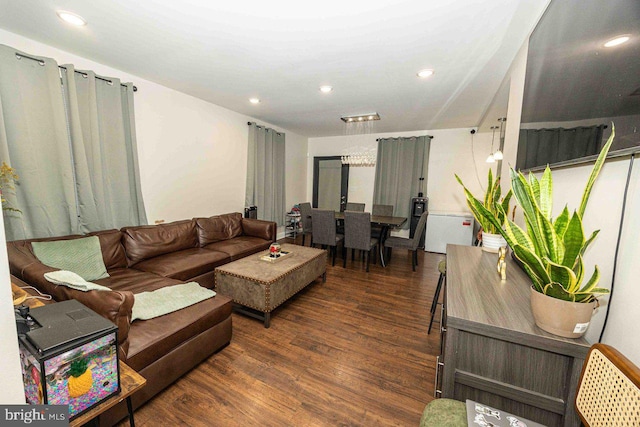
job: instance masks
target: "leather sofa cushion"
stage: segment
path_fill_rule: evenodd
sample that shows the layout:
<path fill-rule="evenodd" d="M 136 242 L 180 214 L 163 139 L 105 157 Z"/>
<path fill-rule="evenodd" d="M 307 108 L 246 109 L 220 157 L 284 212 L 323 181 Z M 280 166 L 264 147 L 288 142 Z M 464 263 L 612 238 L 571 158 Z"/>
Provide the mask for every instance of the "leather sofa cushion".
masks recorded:
<path fill-rule="evenodd" d="M 245 236 L 239 236 L 233 239 L 221 241 L 207 245 L 204 249 L 209 250 L 222 252 L 228 254 L 231 258 L 231 260 L 236 260 L 260 251 L 268 249 L 272 242 L 269 240 L 265 240 L 257 237 Z"/>
<path fill-rule="evenodd" d="M 7 242 L 8 257 L 10 262 L 10 269 L 11 273 L 20 278 L 26 280 L 25 277 L 29 268 L 39 269 L 43 265 L 34 254 L 31 244 L 31 242 L 41 242 L 76 239 L 86 237 L 81 235 L 67 235 L 69 236 L 42 238 L 32 239 Z M 54 271 L 54 268 L 50 268 L 46 271 Z"/>
<path fill-rule="evenodd" d="M 101 285 L 106 286 L 116 291 L 129 291 L 135 293 L 133 294 L 147 291 L 152 291 L 164 287 L 183 283 L 182 281 L 164 277 L 151 273 L 132 268 L 119 268 L 110 270 L 110 277 L 98 280 L 94 282 Z"/>
<path fill-rule="evenodd" d="M 162 255 L 149 259 L 140 262 L 135 265 L 136 269 L 156 274 L 162 276 L 185 281 L 212 270 L 216 267 L 230 261 L 230 257 L 227 253 L 197 248 L 187 249 Z"/>
<path fill-rule="evenodd" d="M 135 370 L 140 370 L 181 345 L 190 339 L 208 330 L 231 316 L 232 302 L 228 297 L 219 294 L 214 297 L 166 315 L 145 321 L 137 320 L 131 324 L 130 339 L 128 357 L 126 363 Z"/>
<path fill-rule="evenodd" d="M 107 270 L 118 268 L 123 268 L 127 266 L 127 262 L 124 247 L 122 244 L 122 233 L 116 229 L 110 229 L 112 230 L 107 230 L 89 233 L 88 236 L 96 236 L 99 238 L 104 262 Z"/>
<path fill-rule="evenodd" d="M 147 226 L 127 227 L 120 229 L 123 233 L 123 243 L 125 248 L 129 267 L 143 260 L 178 251 L 190 248 L 194 248 L 198 246 L 198 235 L 196 231 L 196 223 L 192 220 L 186 220 L 153 226 Z"/>
<path fill-rule="evenodd" d="M 242 215 L 239 213 L 232 213 L 206 218 L 195 218 L 197 225 L 200 248 L 209 244 L 224 240 L 228 240 L 241 235 L 243 231 L 242 226 Z"/>

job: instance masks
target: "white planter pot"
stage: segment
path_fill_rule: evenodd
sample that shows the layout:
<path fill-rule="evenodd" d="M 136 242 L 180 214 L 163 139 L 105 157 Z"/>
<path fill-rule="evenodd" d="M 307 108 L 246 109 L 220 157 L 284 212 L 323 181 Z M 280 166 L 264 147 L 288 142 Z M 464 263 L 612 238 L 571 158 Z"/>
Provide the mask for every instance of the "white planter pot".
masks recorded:
<path fill-rule="evenodd" d="M 499 248 L 502 247 L 507 246 L 507 241 L 501 236 L 503 235 L 497 234 L 487 233 L 483 231 L 482 234 L 482 250 L 493 253 L 497 253 Z"/>

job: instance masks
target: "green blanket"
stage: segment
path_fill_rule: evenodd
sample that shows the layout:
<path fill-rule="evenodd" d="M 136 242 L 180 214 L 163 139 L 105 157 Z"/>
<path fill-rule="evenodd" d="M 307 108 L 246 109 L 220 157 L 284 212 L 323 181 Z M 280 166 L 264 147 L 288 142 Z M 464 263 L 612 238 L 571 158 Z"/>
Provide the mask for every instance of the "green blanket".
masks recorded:
<path fill-rule="evenodd" d="M 215 292 L 201 286 L 195 282 L 190 282 L 185 284 L 177 285 L 166 287 L 150 292 L 143 292 L 135 295 L 135 300 L 133 308 L 132 321 L 137 319 L 146 320 L 164 315 L 181 309 L 215 296 Z"/>
<path fill-rule="evenodd" d="M 110 288 L 84 280 L 81 276 L 71 271 L 59 270 L 58 271 L 48 272 L 44 274 L 46 280 L 57 285 L 61 285 L 85 292 L 92 291 L 92 290 L 107 291 L 111 290 Z"/>

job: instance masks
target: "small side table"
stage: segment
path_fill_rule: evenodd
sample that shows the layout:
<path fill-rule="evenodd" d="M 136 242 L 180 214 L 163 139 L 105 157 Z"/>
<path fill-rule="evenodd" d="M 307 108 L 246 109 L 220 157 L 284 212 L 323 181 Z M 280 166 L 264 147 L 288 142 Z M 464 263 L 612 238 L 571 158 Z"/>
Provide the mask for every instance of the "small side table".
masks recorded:
<path fill-rule="evenodd" d="M 89 422 L 107 410 L 126 399 L 126 401 L 129 417 L 130 426 L 135 427 L 134 416 L 131 399 L 132 395 L 146 385 L 146 379 L 139 374 L 134 370 L 124 363 L 120 361 L 120 383 L 121 389 L 120 393 L 102 402 L 88 411 L 74 419 L 70 423 L 70 427 L 75 427 L 80 426 Z"/>
<path fill-rule="evenodd" d="M 19 301 L 19 304 L 23 304 L 31 308 L 41 307 L 46 303 L 40 299 L 32 298 L 26 299 L 27 297 L 37 295 L 36 291 L 32 291 L 31 289 L 24 290 L 21 286 L 27 286 L 26 283 L 18 279 L 11 275 L 11 281 L 12 293 L 14 301 Z"/>
<path fill-rule="evenodd" d="M 121 389 L 120 393 L 111 397 L 74 419 L 69 423 L 70 427 L 74 427 L 83 425 L 93 420 L 107 410 L 126 399 L 130 425 L 131 427 L 135 427 L 133 407 L 132 408 L 131 396 L 146 385 L 146 379 L 139 374 L 123 362 L 119 362 L 120 372 L 120 385 Z M 20 285 L 25 285 L 27 284 L 12 276 L 12 291 L 14 299 L 32 294 L 28 290 L 22 289 Z M 23 303 L 31 308 L 39 307 L 44 305 L 42 301 L 38 299 L 29 299 L 23 302 Z"/>

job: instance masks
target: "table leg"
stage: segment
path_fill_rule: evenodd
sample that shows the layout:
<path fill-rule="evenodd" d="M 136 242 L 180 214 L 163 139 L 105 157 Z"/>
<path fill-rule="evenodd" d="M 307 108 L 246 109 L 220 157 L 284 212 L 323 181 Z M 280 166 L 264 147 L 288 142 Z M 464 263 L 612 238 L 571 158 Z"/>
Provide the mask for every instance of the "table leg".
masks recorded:
<path fill-rule="evenodd" d="M 264 314 L 264 326 L 265 328 L 269 328 L 270 326 L 270 321 L 271 313 L 269 312 Z"/>
<path fill-rule="evenodd" d="M 379 240 L 379 245 L 380 259 L 381 265 L 382 267 L 386 267 L 386 265 L 384 257 L 384 241 L 386 240 L 386 236 L 388 232 L 389 228 L 388 226 L 382 226 L 380 235 Z"/>
<path fill-rule="evenodd" d="M 134 412 L 132 406 L 131 396 L 130 396 L 126 398 L 126 402 L 129 416 L 129 422 L 131 427 L 135 427 L 134 414 Z"/>

